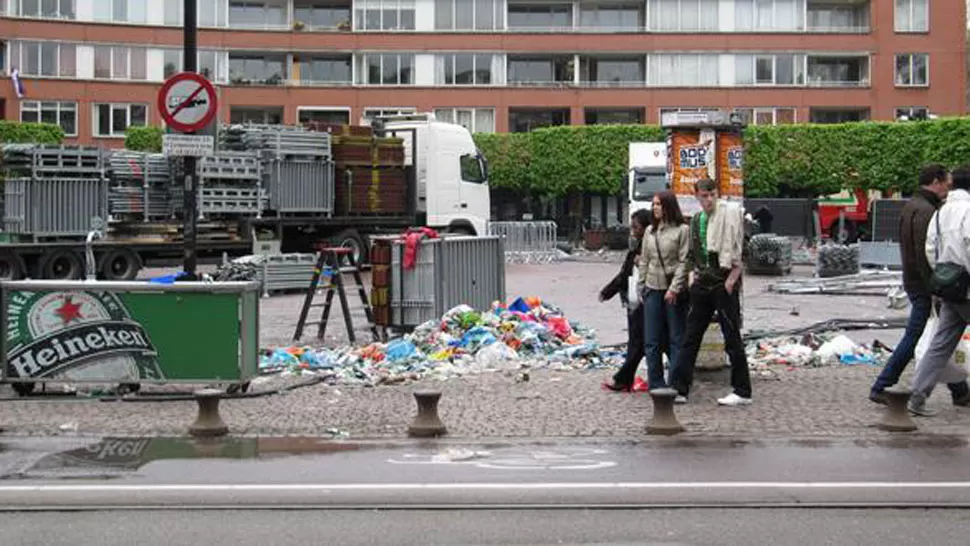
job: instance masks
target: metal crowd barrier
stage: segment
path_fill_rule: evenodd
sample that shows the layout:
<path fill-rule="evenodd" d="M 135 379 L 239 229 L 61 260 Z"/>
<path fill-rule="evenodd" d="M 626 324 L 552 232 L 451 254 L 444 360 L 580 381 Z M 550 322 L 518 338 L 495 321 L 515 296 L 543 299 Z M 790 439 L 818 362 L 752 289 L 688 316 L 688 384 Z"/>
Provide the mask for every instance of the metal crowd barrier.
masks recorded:
<path fill-rule="evenodd" d="M 497 236 L 504 240 L 505 258 L 507 263 L 549 263 L 555 261 L 559 255 L 556 248 L 557 232 L 557 224 L 552 221 L 524 221 L 520 222 L 489 222 L 489 235 Z"/>

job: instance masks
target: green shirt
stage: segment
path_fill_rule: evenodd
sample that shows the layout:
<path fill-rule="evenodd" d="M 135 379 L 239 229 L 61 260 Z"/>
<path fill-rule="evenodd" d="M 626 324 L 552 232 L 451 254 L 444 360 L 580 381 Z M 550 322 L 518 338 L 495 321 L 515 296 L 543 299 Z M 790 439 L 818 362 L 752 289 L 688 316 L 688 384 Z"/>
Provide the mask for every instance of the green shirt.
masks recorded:
<path fill-rule="evenodd" d="M 707 264 L 707 245 L 706 240 L 707 236 L 708 216 L 704 210 L 699 213 L 699 220 L 698 224 L 699 228 L 699 234 L 702 253 L 702 262 Z"/>

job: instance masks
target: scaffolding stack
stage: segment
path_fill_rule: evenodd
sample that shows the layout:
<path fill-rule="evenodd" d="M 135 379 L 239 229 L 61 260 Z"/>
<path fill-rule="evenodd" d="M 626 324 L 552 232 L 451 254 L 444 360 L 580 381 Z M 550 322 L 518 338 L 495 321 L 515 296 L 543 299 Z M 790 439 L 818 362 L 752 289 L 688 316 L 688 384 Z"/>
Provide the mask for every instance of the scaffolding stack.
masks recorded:
<path fill-rule="evenodd" d="M 155 219 L 170 218 L 174 212 L 172 201 L 172 174 L 169 159 L 161 154 L 151 154 L 126 150 L 119 150 L 111 153 L 108 159 L 109 187 L 109 211 L 113 217 L 149 222 Z"/>

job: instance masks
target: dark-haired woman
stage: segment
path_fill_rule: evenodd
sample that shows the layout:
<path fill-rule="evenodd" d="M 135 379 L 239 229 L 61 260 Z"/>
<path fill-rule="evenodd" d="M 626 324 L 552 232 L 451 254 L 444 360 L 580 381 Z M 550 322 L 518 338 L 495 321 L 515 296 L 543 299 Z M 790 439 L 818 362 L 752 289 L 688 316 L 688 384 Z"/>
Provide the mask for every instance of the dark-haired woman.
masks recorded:
<path fill-rule="evenodd" d="M 675 195 L 668 190 L 654 195 L 652 207 L 652 220 L 643 237 L 640 262 L 641 280 L 643 295 L 645 338 L 645 353 L 648 369 L 648 385 L 651 390 L 666 387 L 662 357 L 663 348 L 668 348 L 669 362 L 675 363 L 685 328 L 688 303 L 686 289 L 688 272 L 686 263 L 690 247 L 690 233 Z"/>

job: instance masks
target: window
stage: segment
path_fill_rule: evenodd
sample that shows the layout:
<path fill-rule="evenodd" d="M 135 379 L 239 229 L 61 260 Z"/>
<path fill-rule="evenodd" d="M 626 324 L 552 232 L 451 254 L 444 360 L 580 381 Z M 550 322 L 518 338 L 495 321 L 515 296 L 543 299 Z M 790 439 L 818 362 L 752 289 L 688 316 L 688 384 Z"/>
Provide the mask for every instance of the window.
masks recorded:
<path fill-rule="evenodd" d="M 603 29 L 607 30 L 624 29 L 643 29 L 645 22 L 645 15 L 642 2 L 640 3 L 596 4 L 579 4 L 580 16 L 579 27 L 583 29 Z"/>
<path fill-rule="evenodd" d="M 493 78 L 493 72 L 497 72 L 501 59 L 499 55 L 462 53 L 463 54 L 445 54 L 436 56 L 435 77 L 435 85 L 488 85 L 495 84 L 497 78 Z"/>
<path fill-rule="evenodd" d="M 359 30 L 375 31 L 380 30 L 415 30 L 415 0 L 361 0 L 357 5 L 355 21 L 355 27 Z"/>
<path fill-rule="evenodd" d="M 734 111 L 741 114 L 746 124 L 753 125 L 765 125 L 788 124 L 795 123 L 796 119 L 796 112 L 795 108 L 786 107 L 774 108 L 756 107 L 758 108 L 736 108 Z"/>
<path fill-rule="evenodd" d="M 94 46 L 94 52 L 95 56 L 94 77 L 101 79 L 129 80 L 145 80 L 147 76 L 147 52 L 145 48 L 137 47 Z"/>
<path fill-rule="evenodd" d="M 502 0 L 435 0 L 435 30 L 494 30 L 503 28 L 503 10 L 504 6 Z"/>
<path fill-rule="evenodd" d="M 300 81 L 305 83 L 352 84 L 352 57 L 348 55 L 336 56 L 299 57 Z"/>
<path fill-rule="evenodd" d="M 359 56 L 358 77 L 359 83 L 370 85 L 413 85 L 413 77 L 414 55 L 409 53 L 369 53 Z"/>
<path fill-rule="evenodd" d="M 570 110 L 567 108 L 545 109 L 525 108 L 509 108 L 509 132 L 528 132 L 532 130 L 544 127 L 570 125 Z"/>
<path fill-rule="evenodd" d="M 224 67 L 223 59 L 225 58 L 223 53 L 211 50 L 199 50 L 197 60 L 197 72 L 212 81 L 225 81 L 224 71 L 218 69 L 220 65 Z M 182 50 L 167 49 L 163 51 L 163 74 L 166 79 L 172 75 L 183 70 Z"/>
<path fill-rule="evenodd" d="M 24 123 L 45 123 L 58 125 L 63 129 L 65 136 L 72 137 L 77 136 L 77 102 L 51 102 L 21 101 L 20 121 Z"/>
<path fill-rule="evenodd" d="M 312 28 L 325 29 L 334 29 L 351 23 L 351 0 L 296 0 L 294 4 L 294 20 L 302 22 Z"/>
<path fill-rule="evenodd" d="M 253 1 L 241 1 L 231 0 L 229 4 L 229 26 L 234 27 L 267 28 L 272 27 L 288 27 L 288 19 L 286 3 L 281 3 Z"/>
<path fill-rule="evenodd" d="M 244 124 L 248 123 L 277 125 L 282 123 L 283 115 L 283 107 L 242 107 L 232 106 L 230 109 L 230 124 Z"/>
<path fill-rule="evenodd" d="M 807 82 L 809 86 L 830 87 L 853 87 L 869 85 L 869 56 L 854 57 L 833 55 L 834 56 L 811 56 L 807 58 Z"/>
<path fill-rule="evenodd" d="M 361 124 L 369 126 L 374 118 L 381 117 L 391 116 L 412 114 L 416 113 L 417 109 L 413 107 L 371 107 L 367 108 L 364 108 L 362 117 Z"/>
<path fill-rule="evenodd" d="M 495 110 L 492 108 L 440 108 L 434 110 L 435 116 L 438 120 L 463 126 L 472 133 L 491 133 L 495 131 Z"/>
<path fill-rule="evenodd" d="M 159 0 L 96 0 L 93 2 L 94 20 L 98 22 L 123 22 L 139 24 L 145 24 L 148 20 L 147 15 L 149 2 L 156 2 Z M 201 5 L 206 2 L 200 2 Z"/>
<path fill-rule="evenodd" d="M 76 16 L 74 0 L 22 0 L 18 3 L 14 1 L 10 6 L 10 15 L 25 17 L 31 17 L 74 20 Z"/>
<path fill-rule="evenodd" d="M 867 121 L 870 117 L 870 112 L 869 108 L 812 108 L 810 111 L 810 123 L 842 123 Z"/>
<path fill-rule="evenodd" d="M 147 104 L 95 103 L 93 107 L 93 132 L 95 137 L 124 137 L 128 127 L 147 125 Z"/>
<path fill-rule="evenodd" d="M 799 0 L 735 0 L 735 26 L 737 30 L 762 32 L 783 31 L 793 31 L 803 28 L 804 2 Z"/>
<path fill-rule="evenodd" d="M 18 67 L 22 76 L 49 77 L 64 77 L 73 78 L 76 74 L 76 49 L 74 44 L 70 44 L 54 42 L 11 42 L 9 67 Z"/>
<path fill-rule="evenodd" d="M 221 0 L 199 0 L 197 3 L 197 23 L 199 27 L 225 27 L 227 15 L 226 10 L 226 3 Z M 164 0 L 163 10 L 164 24 L 168 26 L 183 26 L 183 8 L 184 0 Z M 156 3 L 160 0 L 146 0 Z"/>
<path fill-rule="evenodd" d="M 804 56 L 798 55 L 783 54 L 781 55 L 736 55 L 735 60 L 735 85 L 804 85 Z"/>
<path fill-rule="evenodd" d="M 650 2 L 649 25 L 651 30 L 675 32 L 684 31 L 718 31 L 719 0 L 653 0 Z"/>
<path fill-rule="evenodd" d="M 286 59 L 284 55 L 263 56 L 229 53 L 229 77 L 230 83 L 238 85 L 252 84 L 263 85 L 281 85 L 286 78 Z"/>
<path fill-rule="evenodd" d="M 831 4 L 809 5 L 807 9 L 807 29 L 814 31 L 833 32 L 863 32 L 869 30 L 869 15 L 870 7 L 868 3 L 861 3 L 857 4 Z"/>
<path fill-rule="evenodd" d="M 543 30 L 573 28 L 572 13 L 572 4 L 545 4 L 541 3 L 531 4 L 520 4 L 508 3 L 508 29 L 545 29 Z"/>
<path fill-rule="evenodd" d="M 585 111 L 585 125 L 592 125 L 623 124 L 642 124 L 644 111 L 642 108 L 587 108 Z"/>
<path fill-rule="evenodd" d="M 895 109 L 895 119 L 899 121 L 918 120 L 925 120 L 930 119 L 930 113 L 928 107 L 904 107 Z"/>
<path fill-rule="evenodd" d="M 555 56 L 551 57 L 525 57 L 517 58 L 511 57 L 507 60 L 508 82 L 519 85 L 547 85 L 551 83 L 573 82 L 574 60 L 573 56 Z"/>
<path fill-rule="evenodd" d="M 462 181 L 476 183 L 485 183 L 486 179 L 482 162 L 477 154 L 465 154 L 460 156 L 459 160 L 460 164 L 460 169 Z"/>
<path fill-rule="evenodd" d="M 182 8 L 184 4 L 184 0 L 164 0 L 164 4 L 163 8 L 164 12 L 164 24 L 168 26 L 180 26 L 183 24 L 182 15 Z"/>
<path fill-rule="evenodd" d="M 911 86 L 916 87 L 929 85 L 929 77 L 928 54 L 900 54 L 895 56 L 895 82 L 896 86 L 906 87 Z"/>
<path fill-rule="evenodd" d="M 649 59 L 649 85 L 665 87 L 695 87 L 699 86 L 714 87 L 719 86 L 719 55 L 707 54 L 662 54 L 660 55 L 651 55 Z"/>
<path fill-rule="evenodd" d="M 313 107 L 298 107 L 298 120 L 299 124 L 316 123 L 346 125 L 350 123 L 350 109 L 333 109 Z"/>
<path fill-rule="evenodd" d="M 580 81 L 586 84 L 602 86 L 614 85 L 637 86 L 644 86 L 646 79 L 646 62 L 643 56 L 624 58 L 594 58 L 584 57 L 580 59 Z"/>
<path fill-rule="evenodd" d="M 894 16 L 896 32 L 929 32 L 929 0 L 895 0 L 895 12 Z"/>

